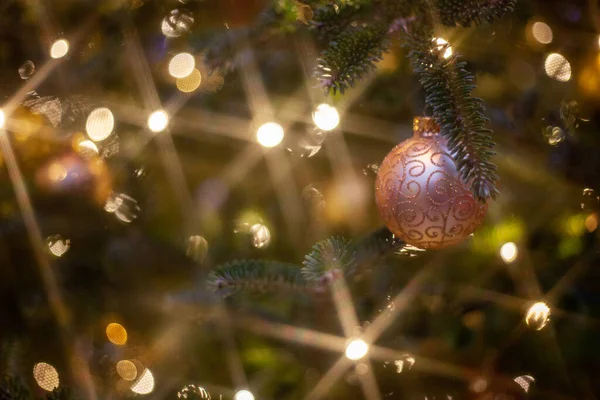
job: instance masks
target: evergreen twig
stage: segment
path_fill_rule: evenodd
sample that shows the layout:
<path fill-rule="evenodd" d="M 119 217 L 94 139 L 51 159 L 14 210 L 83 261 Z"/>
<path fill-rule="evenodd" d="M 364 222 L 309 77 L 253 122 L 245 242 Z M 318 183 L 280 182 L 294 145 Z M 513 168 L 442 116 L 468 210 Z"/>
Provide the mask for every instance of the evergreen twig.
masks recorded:
<path fill-rule="evenodd" d="M 489 160 L 495 154 L 492 150 L 495 145 L 490 135 L 491 131 L 485 126 L 488 121 L 484 114 L 483 101 L 471 95 L 475 87 L 474 76 L 465 69 L 466 63 L 458 59 L 456 53 L 447 59 L 442 56 L 447 48 L 437 45 L 433 40 L 433 29 L 429 26 L 425 26 L 421 29 L 406 35 L 405 47 L 409 50 L 409 58 L 426 92 L 426 102 L 432 107 L 434 120 L 441 126 L 441 133 L 448 141 L 448 145 L 462 179 L 470 184 L 472 192 L 481 202 L 494 197 L 499 193 L 495 185 L 498 179 L 496 172 L 497 167 Z"/>
<path fill-rule="evenodd" d="M 446 25 L 451 26 L 461 25 L 467 28 L 473 24 L 478 25 L 485 21 L 490 23 L 497 19 L 502 17 L 513 10 L 518 0 L 437 0 L 436 4 L 440 15 L 441 22 Z"/>

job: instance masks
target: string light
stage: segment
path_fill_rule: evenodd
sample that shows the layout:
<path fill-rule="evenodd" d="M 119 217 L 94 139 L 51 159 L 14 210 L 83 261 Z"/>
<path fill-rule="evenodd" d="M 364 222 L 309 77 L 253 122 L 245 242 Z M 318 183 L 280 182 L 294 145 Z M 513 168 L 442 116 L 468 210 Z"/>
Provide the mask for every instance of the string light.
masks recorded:
<path fill-rule="evenodd" d="M 508 242 L 503 245 L 500 250 L 500 255 L 502 259 L 505 263 L 511 263 L 515 261 L 518 255 L 518 249 L 515 243 L 511 242 Z"/>
<path fill-rule="evenodd" d="M 150 115 L 148 119 L 148 126 L 151 131 L 155 132 L 159 132 L 164 131 L 167 127 L 169 123 L 169 117 L 165 110 L 157 110 Z"/>
<path fill-rule="evenodd" d="M 570 80 L 571 76 L 571 68 L 570 64 L 566 58 L 562 55 L 558 53 L 552 53 L 547 56 L 544 66 L 546 74 L 551 78 L 556 80 L 560 82 L 566 82 Z"/>
<path fill-rule="evenodd" d="M 111 323 L 107 325 L 106 332 L 107 337 L 109 341 L 116 345 L 125 345 L 127 341 L 128 335 L 126 330 L 121 324 L 115 323 Z"/>
<path fill-rule="evenodd" d="M 543 22 L 535 22 L 532 26 L 532 33 L 534 38 L 540 43 L 544 44 L 548 44 L 552 42 L 553 38 L 553 34 L 552 30 L 549 25 Z"/>
<path fill-rule="evenodd" d="M 271 239 L 271 235 L 269 229 L 265 225 L 261 224 L 255 224 L 250 228 L 250 232 L 253 236 L 252 240 L 254 247 L 259 248 L 267 247 Z"/>
<path fill-rule="evenodd" d="M 250 391 L 246 390 L 241 390 L 237 392 L 234 397 L 234 400 L 254 400 L 255 398 L 253 394 Z"/>
<path fill-rule="evenodd" d="M 340 117 L 338 112 L 336 108 L 327 104 L 320 104 L 315 110 L 312 117 L 315 124 L 318 128 L 324 131 L 330 131 L 334 129 L 338 126 L 340 121 Z"/>
<path fill-rule="evenodd" d="M 155 383 L 154 377 L 152 373 L 149 369 L 145 369 L 136 383 L 131 387 L 131 391 L 138 394 L 142 394 L 142 395 L 151 393 L 154 389 Z"/>
<path fill-rule="evenodd" d="M 284 135 L 284 130 L 282 126 L 275 122 L 267 122 L 259 127 L 257 131 L 257 141 L 264 147 L 270 148 L 276 146 L 282 142 Z"/>
<path fill-rule="evenodd" d="M 194 71 L 195 65 L 195 61 L 194 56 L 188 53 L 179 53 L 172 58 L 170 62 L 168 67 L 170 75 L 175 78 L 184 78 L 189 76 Z"/>
<path fill-rule="evenodd" d="M 69 49 L 69 44 L 67 40 L 63 39 L 58 39 L 60 40 L 57 40 L 52 44 L 50 52 L 50 56 L 55 59 L 58 59 L 63 57 L 68 53 Z"/>
<path fill-rule="evenodd" d="M 41 362 L 34 365 L 33 370 L 33 375 L 36 382 L 43 390 L 50 392 L 59 387 L 59 376 L 57 370 L 53 366 L 45 362 Z"/>
<path fill-rule="evenodd" d="M 110 136 L 114 128 L 114 117 L 109 108 L 95 108 L 89 115 L 86 122 L 86 131 L 89 137 L 94 141 L 101 141 Z"/>
<path fill-rule="evenodd" d="M 367 343 L 360 339 L 353 339 L 347 346 L 345 352 L 346 357 L 351 360 L 358 360 L 362 358 L 367 354 L 369 347 Z"/>
<path fill-rule="evenodd" d="M 531 327 L 538 331 L 542 329 L 546 326 L 549 321 L 550 315 L 550 309 L 545 303 L 541 302 L 537 302 L 530 307 L 526 315 L 525 320 L 526 324 Z"/>
<path fill-rule="evenodd" d="M 443 38 L 435 38 L 433 39 L 437 46 L 438 51 L 440 51 L 444 50 L 443 58 L 446 59 L 450 58 L 453 54 L 453 50 L 451 46 L 449 45 L 448 41 Z"/>

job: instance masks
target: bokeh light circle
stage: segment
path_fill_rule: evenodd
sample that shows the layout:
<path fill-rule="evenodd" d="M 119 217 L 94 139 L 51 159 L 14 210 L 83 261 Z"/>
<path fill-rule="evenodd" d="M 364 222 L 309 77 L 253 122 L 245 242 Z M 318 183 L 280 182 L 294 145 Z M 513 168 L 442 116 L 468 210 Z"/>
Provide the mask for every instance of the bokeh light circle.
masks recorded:
<path fill-rule="evenodd" d="M 549 25 L 543 22 L 535 22 L 532 26 L 532 33 L 534 38 L 540 43 L 544 44 L 548 44 L 552 42 L 553 38 L 553 34 L 552 30 Z"/>
<path fill-rule="evenodd" d="M 169 121 L 169 117 L 167 113 L 163 110 L 157 110 L 150 115 L 148 119 L 148 126 L 151 131 L 155 132 L 159 132 L 163 131 L 167 128 Z"/>
<path fill-rule="evenodd" d="M 175 78 L 184 78 L 190 75 L 194 71 L 195 67 L 195 61 L 194 56 L 188 53 L 179 53 L 173 57 L 169 63 L 169 67 L 168 67 L 170 75 Z"/>
<path fill-rule="evenodd" d="M 145 369 L 143 373 L 141 374 L 139 379 L 132 385 L 131 390 L 135 393 L 144 395 L 150 393 L 154 390 L 155 382 L 154 377 L 152 373 L 149 369 Z"/>
<path fill-rule="evenodd" d="M 53 366 L 45 362 L 41 362 L 34 365 L 33 370 L 33 375 L 35 380 L 39 387 L 46 391 L 50 392 L 59 387 L 59 375 L 57 371 Z"/>
<path fill-rule="evenodd" d="M 135 365 L 132 361 L 128 360 L 122 360 L 117 363 L 116 368 L 118 374 L 121 378 L 125 380 L 130 381 L 134 380 L 137 376 L 137 369 Z"/>
<path fill-rule="evenodd" d="M 282 142 L 284 135 L 284 130 L 282 126 L 275 122 L 267 122 L 259 127 L 257 131 L 257 141 L 264 147 L 270 148 L 276 146 Z"/>
<path fill-rule="evenodd" d="M 358 360 L 362 358 L 367 354 L 369 347 L 367 343 L 360 339 L 355 339 L 350 342 L 347 346 L 345 352 L 346 357 L 351 360 Z"/>
<path fill-rule="evenodd" d="M 188 93 L 195 91 L 201 84 L 202 78 L 200 71 L 198 69 L 194 69 L 191 74 L 183 78 L 178 78 L 176 81 L 176 86 L 181 92 Z"/>
<path fill-rule="evenodd" d="M 116 345 L 125 345 L 127 342 L 128 335 L 126 330 L 121 324 L 115 323 L 109 323 L 106 328 L 106 334 L 109 341 Z"/>
<path fill-rule="evenodd" d="M 54 42 L 51 47 L 50 52 L 50 56 L 55 59 L 58 59 L 63 57 L 68 53 L 69 49 L 69 44 L 67 40 L 63 39 L 59 39 Z"/>
<path fill-rule="evenodd" d="M 560 82 L 566 82 L 570 80 L 571 76 L 571 67 L 569 61 L 562 55 L 558 53 L 552 53 L 547 56 L 544 65 L 546 74 L 551 78 L 556 80 Z"/>
<path fill-rule="evenodd" d="M 339 124 L 340 120 L 340 116 L 336 108 L 327 104 L 321 104 L 317 106 L 313 114 L 313 120 L 316 126 L 320 129 L 324 131 L 330 131 L 336 128 Z"/>
<path fill-rule="evenodd" d="M 89 115 L 86 122 L 86 131 L 89 137 L 94 141 L 101 141 L 110 136 L 113 131 L 115 123 L 113 113 L 107 108 L 103 107 L 94 109 Z"/>

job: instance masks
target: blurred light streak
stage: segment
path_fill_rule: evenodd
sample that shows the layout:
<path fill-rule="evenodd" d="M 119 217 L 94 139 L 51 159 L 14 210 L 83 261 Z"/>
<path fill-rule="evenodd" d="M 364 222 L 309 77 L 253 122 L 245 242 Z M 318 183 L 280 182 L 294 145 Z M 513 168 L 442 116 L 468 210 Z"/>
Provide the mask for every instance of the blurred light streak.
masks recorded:
<path fill-rule="evenodd" d="M 305 398 L 305 400 L 317 400 L 322 398 L 326 398 L 330 390 L 335 383 L 353 363 L 353 362 L 345 357 L 340 357 L 334 365 L 325 373 L 314 387 Z"/>
<path fill-rule="evenodd" d="M 225 355 L 232 379 L 235 387 L 248 387 L 248 383 L 242 362 L 240 358 L 235 340 L 233 331 L 231 326 L 232 322 L 228 311 L 223 303 L 217 303 L 218 326 L 219 336 L 223 339 L 225 347 Z"/>
<path fill-rule="evenodd" d="M 188 190 L 184 175 L 170 135 L 156 135 L 160 150 L 159 154 L 167 172 L 170 176 L 169 180 L 180 203 L 180 210 L 183 223 L 187 232 L 191 231 L 191 220 L 190 216 L 193 215 L 193 200 Z M 145 108 L 151 110 L 161 110 L 160 99 L 153 81 L 151 72 L 146 57 L 139 44 L 139 40 L 135 34 L 130 32 L 126 40 L 127 56 L 137 82 L 138 90 L 140 90 L 140 94 L 145 101 Z"/>

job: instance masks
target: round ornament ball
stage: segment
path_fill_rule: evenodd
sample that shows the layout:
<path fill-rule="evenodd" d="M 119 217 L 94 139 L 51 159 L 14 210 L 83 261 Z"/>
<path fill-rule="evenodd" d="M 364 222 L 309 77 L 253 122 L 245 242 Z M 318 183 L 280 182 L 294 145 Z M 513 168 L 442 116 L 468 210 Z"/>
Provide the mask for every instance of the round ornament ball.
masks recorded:
<path fill-rule="evenodd" d="M 440 128 L 431 117 L 416 117 L 413 126 L 414 133 L 413 137 L 397 145 L 386 157 L 379 168 L 376 183 L 376 201 L 380 214 L 390 231 L 409 244 L 424 249 L 440 249 L 460 243 L 471 235 L 482 222 L 486 214 L 487 204 L 479 201 L 474 197 L 467 184 L 461 180 L 454 161 L 448 149 L 447 142 L 440 134 Z"/>

